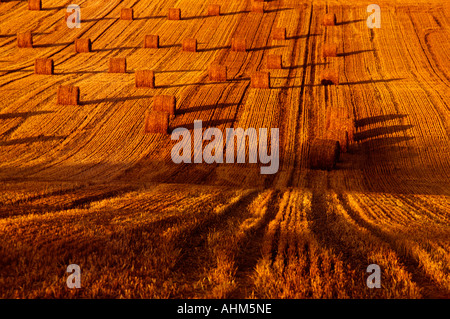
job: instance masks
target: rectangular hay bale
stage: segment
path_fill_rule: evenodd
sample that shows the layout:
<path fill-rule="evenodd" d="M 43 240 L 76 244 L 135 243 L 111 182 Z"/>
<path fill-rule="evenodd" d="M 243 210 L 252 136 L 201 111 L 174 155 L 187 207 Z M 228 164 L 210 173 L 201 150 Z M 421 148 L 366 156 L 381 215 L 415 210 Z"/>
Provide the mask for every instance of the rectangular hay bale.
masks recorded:
<path fill-rule="evenodd" d="M 110 58 L 109 61 L 109 73 L 126 73 L 126 58 Z"/>
<path fill-rule="evenodd" d="M 267 56 L 267 68 L 270 69 L 282 69 L 282 55 L 281 55 L 272 54 Z"/>
<path fill-rule="evenodd" d="M 187 38 L 189 39 L 184 39 L 182 43 L 182 50 L 188 52 L 197 52 L 197 40 L 192 38 Z"/>
<path fill-rule="evenodd" d="M 181 9 L 179 8 L 169 8 L 168 19 L 171 20 L 181 20 Z"/>
<path fill-rule="evenodd" d="M 133 8 L 123 8 L 121 9 L 120 18 L 122 20 L 132 20 L 134 19 L 133 12 Z"/>
<path fill-rule="evenodd" d="M 239 52 L 244 52 L 247 50 L 246 45 L 246 38 L 232 38 L 231 49 L 232 51 Z"/>
<path fill-rule="evenodd" d="M 62 105 L 79 105 L 79 100 L 80 92 L 79 87 L 71 86 L 59 86 L 57 92 L 57 104 Z"/>
<path fill-rule="evenodd" d="M 251 87 L 254 88 L 261 88 L 265 89 L 266 88 L 270 88 L 270 73 L 266 71 L 256 71 L 258 72 L 254 72 L 251 76 Z"/>
<path fill-rule="evenodd" d="M 211 64 L 208 71 L 209 79 L 209 81 L 217 81 L 222 82 L 227 81 L 227 67 L 223 65 L 217 64 Z"/>
<path fill-rule="evenodd" d="M 38 11 L 42 9 L 42 1 L 40 0 L 28 0 L 28 9 L 31 10 L 36 10 Z"/>
<path fill-rule="evenodd" d="M 84 53 L 91 52 L 91 40 L 88 38 L 77 38 L 75 41 L 75 51 L 78 53 Z"/>
<path fill-rule="evenodd" d="M 208 6 L 208 15 L 211 16 L 219 16 L 220 14 L 220 5 L 214 4 Z"/>
<path fill-rule="evenodd" d="M 37 74 L 52 75 L 54 72 L 54 66 L 53 59 L 42 58 L 38 58 L 36 59 L 35 60 L 35 74 Z"/>
<path fill-rule="evenodd" d="M 32 35 L 31 31 L 27 32 L 19 33 L 17 35 L 17 44 L 19 48 L 29 48 L 33 47 Z"/>
<path fill-rule="evenodd" d="M 163 112 L 167 112 L 169 115 L 174 116 L 176 112 L 176 100 L 175 96 L 167 95 L 156 95 L 155 97 L 154 95 L 153 106 L 153 111 Z"/>
<path fill-rule="evenodd" d="M 144 48 L 159 48 L 159 36 L 157 35 L 145 35 L 144 42 Z"/>
<path fill-rule="evenodd" d="M 155 75 L 154 71 L 150 70 L 136 70 L 135 73 L 135 83 L 136 87 L 140 87 L 155 88 Z"/>

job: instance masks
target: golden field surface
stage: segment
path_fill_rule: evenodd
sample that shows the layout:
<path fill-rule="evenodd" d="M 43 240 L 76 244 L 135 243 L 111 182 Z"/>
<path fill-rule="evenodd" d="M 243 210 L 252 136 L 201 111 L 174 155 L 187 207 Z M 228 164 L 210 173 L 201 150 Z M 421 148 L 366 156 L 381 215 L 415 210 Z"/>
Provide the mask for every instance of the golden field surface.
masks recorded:
<path fill-rule="evenodd" d="M 221 16 L 206 16 L 209 1 L 179 0 L 80 0 L 82 28 L 68 29 L 63 17 L 69 1 L 44 0 L 42 11 L 28 11 L 26 0 L 0 2 L 0 298 L 450 298 L 450 5 L 437 0 L 375 1 L 381 8 L 381 29 L 367 28 L 367 0 L 280 0 L 266 2 L 266 13 L 250 12 L 250 0 L 221 0 Z M 169 128 L 193 128 L 193 120 L 203 120 L 203 128 L 280 128 L 280 166 L 277 175 L 260 175 L 260 164 L 173 164 L 170 151 L 176 143 L 166 134 L 143 134 L 145 113 L 158 93 L 177 97 L 177 113 Z M 326 135 L 325 113 L 336 106 L 346 108 L 355 119 L 355 140 L 332 171 L 308 169 L 307 141 Z M 282 54 L 284 69 L 271 70 L 271 89 L 250 88 L 251 73 L 266 69 L 265 59 L 268 54 Z M 80 87 L 80 106 L 68 106 L 55 103 L 58 85 L 74 85 Z M 134 70 L 154 69 L 157 88 L 135 88 Z M 228 66 L 228 82 L 208 82 L 208 67 L 213 61 Z M 367 268 L 371 263 L 381 266 L 381 289 L 366 288 Z M 53 58 L 55 65 L 55 75 L 34 75 L 35 58 Z M 66 285 L 68 264 L 80 265 L 82 289 L 69 289 Z M 321 86 L 318 74 L 327 67 L 339 72 L 340 85 Z M 127 57 L 127 74 L 107 73 L 110 57 Z M 92 39 L 92 53 L 75 53 L 73 42 L 78 36 Z M 17 32 L 33 31 L 34 48 L 17 48 Z M 247 37 L 248 52 L 236 52 L 229 50 L 232 37 Z M 323 59 L 321 48 L 326 41 L 338 43 L 338 57 Z M 145 34 L 159 34 L 161 49 L 146 49 L 142 47 Z M 199 52 L 182 52 L 181 43 L 184 38 L 197 38 Z M 321 20 L 327 11 L 337 14 L 337 26 L 324 27 Z M 182 21 L 170 21 L 166 18 L 169 7 L 182 8 Z M 286 26 L 287 40 L 272 40 L 272 29 Z M 120 9 L 132 6 L 135 20 L 120 20 Z"/>

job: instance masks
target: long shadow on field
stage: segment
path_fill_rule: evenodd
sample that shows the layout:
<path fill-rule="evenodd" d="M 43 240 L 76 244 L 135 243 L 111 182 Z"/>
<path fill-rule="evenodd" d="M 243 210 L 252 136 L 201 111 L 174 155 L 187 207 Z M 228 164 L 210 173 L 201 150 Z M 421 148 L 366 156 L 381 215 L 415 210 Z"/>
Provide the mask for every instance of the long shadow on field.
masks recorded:
<path fill-rule="evenodd" d="M 361 50 L 350 52 L 338 53 L 337 56 L 340 57 L 344 57 L 348 56 L 355 55 L 367 52 L 372 52 L 376 51 L 373 49 L 369 49 L 371 50 Z"/>
<path fill-rule="evenodd" d="M 265 50 L 267 50 L 275 48 L 278 48 L 287 47 L 283 45 L 276 45 L 274 46 L 267 46 L 255 48 L 246 49 L 248 50 L 246 51 L 253 52 Z"/>
<path fill-rule="evenodd" d="M 138 17 L 134 17 L 133 20 L 143 20 L 160 19 L 168 17 L 165 15 L 160 15 L 158 16 L 150 16 Z"/>
<path fill-rule="evenodd" d="M 360 132 L 355 133 L 354 137 L 355 141 L 360 141 L 380 136 L 381 135 L 385 135 L 403 131 L 405 131 L 413 127 L 413 125 L 393 125 L 395 126 L 380 127 Z"/>
<path fill-rule="evenodd" d="M 200 49 L 199 48 L 198 52 L 202 52 L 215 51 L 225 49 L 229 49 L 232 47 L 228 45 L 229 46 L 223 46 L 210 48 Z"/>
<path fill-rule="evenodd" d="M 44 7 L 40 10 L 44 11 L 57 10 L 67 9 L 66 8 L 65 6 L 64 6 L 60 6 L 56 7 Z"/>
<path fill-rule="evenodd" d="M 220 13 L 221 16 L 225 16 L 236 15 L 241 14 L 250 13 L 250 10 L 244 10 L 240 11 L 232 12 L 224 13 Z"/>
<path fill-rule="evenodd" d="M 235 120 L 233 119 L 216 119 L 218 120 L 202 121 L 202 127 L 204 128 L 213 127 L 217 127 L 223 124 L 231 123 Z M 194 130 L 194 124 L 193 122 L 189 122 L 189 123 L 179 125 L 172 127 L 169 128 L 172 130 L 173 130 L 177 128 L 184 128 L 190 130 Z"/>
<path fill-rule="evenodd" d="M 119 97 L 115 97 L 107 98 L 92 100 L 80 101 L 80 105 L 86 105 L 102 103 L 107 102 L 122 102 L 132 100 L 146 99 L 150 99 L 153 98 L 153 95 L 142 95 L 140 96 L 135 96 Z"/>
<path fill-rule="evenodd" d="M 6 72 L 7 73 L 32 73 L 35 71 L 33 70 L 26 70 L 21 68 L 21 69 L 5 70 L 0 70 L 0 73 Z"/>
<path fill-rule="evenodd" d="M 304 35 L 288 36 L 285 38 L 288 40 L 301 39 L 309 37 L 318 36 L 319 36 L 323 34 L 306 34 Z"/>
<path fill-rule="evenodd" d="M 154 70 L 155 74 L 162 73 L 179 73 L 196 72 L 200 72 L 205 71 L 200 69 L 196 69 L 194 70 Z"/>
<path fill-rule="evenodd" d="M 196 112 L 200 112 L 200 111 L 213 109 L 220 108 L 224 108 L 238 105 L 238 103 L 219 103 L 215 104 L 203 105 L 192 107 L 191 107 L 184 109 L 177 110 L 177 114 L 183 114 Z"/>
<path fill-rule="evenodd" d="M 158 85 L 155 87 L 160 88 L 171 88 L 180 87 L 193 86 L 197 86 L 216 85 L 229 83 L 233 82 L 237 82 L 250 81 L 250 78 L 246 77 L 242 77 L 244 78 L 234 79 L 229 79 L 225 82 L 215 82 L 211 81 L 192 83 L 177 84 L 163 85 Z"/>
<path fill-rule="evenodd" d="M 51 47 L 64 46 L 71 45 L 74 43 L 72 42 L 66 42 L 62 43 L 54 43 L 38 44 L 33 44 L 33 47 L 38 48 L 44 48 Z"/>
<path fill-rule="evenodd" d="M 8 119 L 21 117 L 23 118 L 27 118 L 31 116 L 35 116 L 44 114 L 55 113 L 52 111 L 37 111 L 33 112 L 24 112 L 10 113 L 0 114 L 0 119 Z"/>
<path fill-rule="evenodd" d="M 387 115 L 382 115 L 370 117 L 363 118 L 355 121 L 355 125 L 357 128 L 360 127 L 369 125 L 388 121 L 397 119 L 401 119 L 406 117 L 409 115 L 405 114 L 389 114 Z"/>
<path fill-rule="evenodd" d="M 8 146 L 22 144 L 28 144 L 38 142 L 53 141 L 65 139 L 68 136 L 46 136 L 40 135 L 42 136 L 23 138 L 15 139 L 7 141 L 2 141 L 0 142 L 0 146 Z"/>
<path fill-rule="evenodd" d="M 129 47 L 123 47 L 107 48 L 97 49 L 93 49 L 92 52 L 103 52 L 119 50 L 137 49 L 142 48 L 140 47 L 133 47 L 127 46 Z"/>
<path fill-rule="evenodd" d="M 113 17 L 104 17 L 100 18 L 96 18 L 84 19 L 82 17 L 81 21 L 82 23 L 85 22 L 96 22 L 106 20 L 119 20 L 119 18 Z"/>
<path fill-rule="evenodd" d="M 354 19 L 356 20 L 352 20 L 337 22 L 336 24 L 337 26 L 350 24 L 359 22 L 366 21 L 366 19 Z"/>
<path fill-rule="evenodd" d="M 360 146 L 364 149 L 373 151 L 374 150 L 388 146 L 400 143 L 414 139 L 414 137 L 410 136 L 402 136 L 398 137 L 379 137 L 368 140 L 367 140 L 360 142 Z"/>
<path fill-rule="evenodd" d="M 54 74 L 57 75 L 61 75 L 78 74 L 92 74 L 109 73 L 106 71 L 62 71 L 56 72 L 55 70 Z"/>

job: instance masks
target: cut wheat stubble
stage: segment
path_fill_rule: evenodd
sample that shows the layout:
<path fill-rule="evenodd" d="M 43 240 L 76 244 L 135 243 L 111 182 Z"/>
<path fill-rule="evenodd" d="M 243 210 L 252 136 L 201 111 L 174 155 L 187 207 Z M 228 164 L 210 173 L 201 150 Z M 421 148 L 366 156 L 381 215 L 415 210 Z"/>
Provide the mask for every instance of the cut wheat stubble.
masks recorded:
<path fill-rule="evenodd" d="M 52 75 L 54 72 L 54 66 L 53 59 L 42 58 L 38 58 L 36 59 L 35 60 L 35 74 L 50 75 Z"/>
<path fill-rule="evenodd" d="M 80 93 L 79 87 L 71 86 L 59 86 L 57 92 L 57 104 L 62 105 L 79 105 L 79 101 Z"/>

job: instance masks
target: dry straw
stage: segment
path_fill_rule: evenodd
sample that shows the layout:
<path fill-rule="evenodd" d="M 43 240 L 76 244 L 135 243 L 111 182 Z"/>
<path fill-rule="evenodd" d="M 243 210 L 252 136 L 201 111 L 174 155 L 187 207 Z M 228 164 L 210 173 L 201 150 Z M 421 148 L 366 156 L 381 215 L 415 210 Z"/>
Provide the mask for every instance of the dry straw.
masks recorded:
<path fill-rule="evenodd" d="M 90 52 L 91 50 L 91 42 L 89 38 L 79 38 L 75 40 L 75 50 L 77 53 L 81 53 Z"/>
<path fill-rule="evenodd" d="M 42 58 L 39 58 L 35 59 L 35 74 L 41 74 L 48 75 L 52 75 L 54 70 L 54 66 L 53 59 Z"/>
<path fill-rule="evenodd" d="M 31 10 L 41 10 L 42 8 L 42 4 L 41 0 L 28 0 L 28 9 Z"/>
<path fill-rule="evenodd" d="M 246 50 L 246 38 L 232 38 L 232 40 L 231 47 L 232 51 L 241 52 L 245 52 Z"/>
<path fill-rule="evenodd" d="M 251 7 L 251 11 L 253 12 L 264 13 L 264 2 L 257 2 L 253 1 Z"/>
<path fill-rule="evenodd" d="M 144 48 L 159 48 L 159 36 L 157 35 L 145 35 L 144 42 Z"/>
<path fill-rule="evenodd" d="M 171 8 L 169 9 L 168 18 L 170 20 L 181 20 L 181 9 L 177 8 Z"/>
<path fill-rule="evenodd" d="M 121 9 L 120 18 L 122 20 L 133 20 L 133 8 L 123 8 Z"/>
<path fill-rule="evenodd" d="M 254 72 L 251 76 L 251 87 L 254 88 L 270 88 L 270 73 L 266 71 L 256 71 L 258 72 Z"/>
<path fill-rule="evenodd" d="M 184 39 L 182 43 L 182 50 L 188 52 L 197 52 L 197 40 L 192 38 L 187 38 L 189 39 Z"/>
<path fill-rule="evenodd" d="M 309 160 L 310 168 L 314 169 L 327 170 L 331 170 L 335 168 L 336 164 L 339 159 L 340 153 L 340 146 L 338 141 L 326 139 L 315 139 L 310 143 L 309 152 Z"/>
<path fill-rule="evenodd" d="M 166 112 L 172 116 L 175 116 L 176 110 L 176 100 L 175 96 L 167 95 L 156 95 L 155 97 L 154 95 L 153 107 L 153 111 L 162 112 Z"/>
<path fill-rule="evenodd" d="M 220 14 L 220 7 L 221 9 L 220 5 L 214 4 L 213 5 L 209 5 L 208 8 L 208 15 L 211 16 L 219 16 Z"/>
<path fill-rule="evenodd" d="M 276 55 L 272 54 L 274 55 L 268 55 L 267 58 L 267 68 L 270 69 L 282 69 L 282 56 L 280 55 Z"/>
<path fill-rule="evenodd" d="M 168 134 L 169 128 L 169 114 L 165 112 L 146 111 L 145 116 L 145 121 L 144 132 L 148 134 L 149 133 L 153 133 Z"/>
<path fill-rule="evenodd" d="M 328 139 L 338 140 L 340 144 L 341 152 L 343 153 L 347 152 L 350 143 L 354 141 L 355 126 L 355 122 L 353 117 L 350 113 L 346 107 L 333 106 L 327 109 L 326 135 Z"/>
<path fill-rule="evenodd" d="M 126 58 L 110 58 L 109 61 L 109 73 L 126 73 Z"/>
<path fill-rule="evenodd" d="M 273 36 L 273 39 L 278 40 L 285 40 L 286 38 L 286 28 L 274 28 L 272 36 Z"/>
<path fill-rule="evenodd" d="M 17 44 L 19 48 L 29 48 L 33 47 L 32 34 L 31 32 L 25 32 L 23 33 L 18 33 L 17 36 Z"/>
<path fill-rule="evenodd" d="M 154 71 L 150 70 L 136 70 L 135 73 L 135 83 L 136 87 L 140 87 L 155 88 L 155 76 Z"/>
<path fill-rule="evenodd" d="M 320 77 L 321 84 L 325 85 L 329 85 L 333 84 L 338 85 L 339 83 L 338 74 L 336 71 L 327 69 L 321 72 Z"/>
<path fill-rule="evenodd" d="M 332 43 L 328 43 L 330 44 L 324 44 L 322 48 L 322 51 L 323 57 L 337 57 L 337 45 Z"/>
<path fill-rule="evenodd" d="M 325 14 L 323 18 L 323 25 L 326 26 L 335 26 L 336 24 L 336 15 L 333 13 L 327 13 L 329 14 Z"/>
<path fill-rule="evenodd" d="M 223 65 L 217 64 L 211 64 L 208 71 L 209 75 L 209 81 L 218 81 L 220 82 L 227 81 L 227 67 Z"/>
<path fill-rule="evenodd" d="M 77 105 L 79 104 L 79 100 L 80 92 L 79 87 L 71 86 L 60 86 L 58 87 L 57 96 L 57 104 L 64 105 Z"/>

